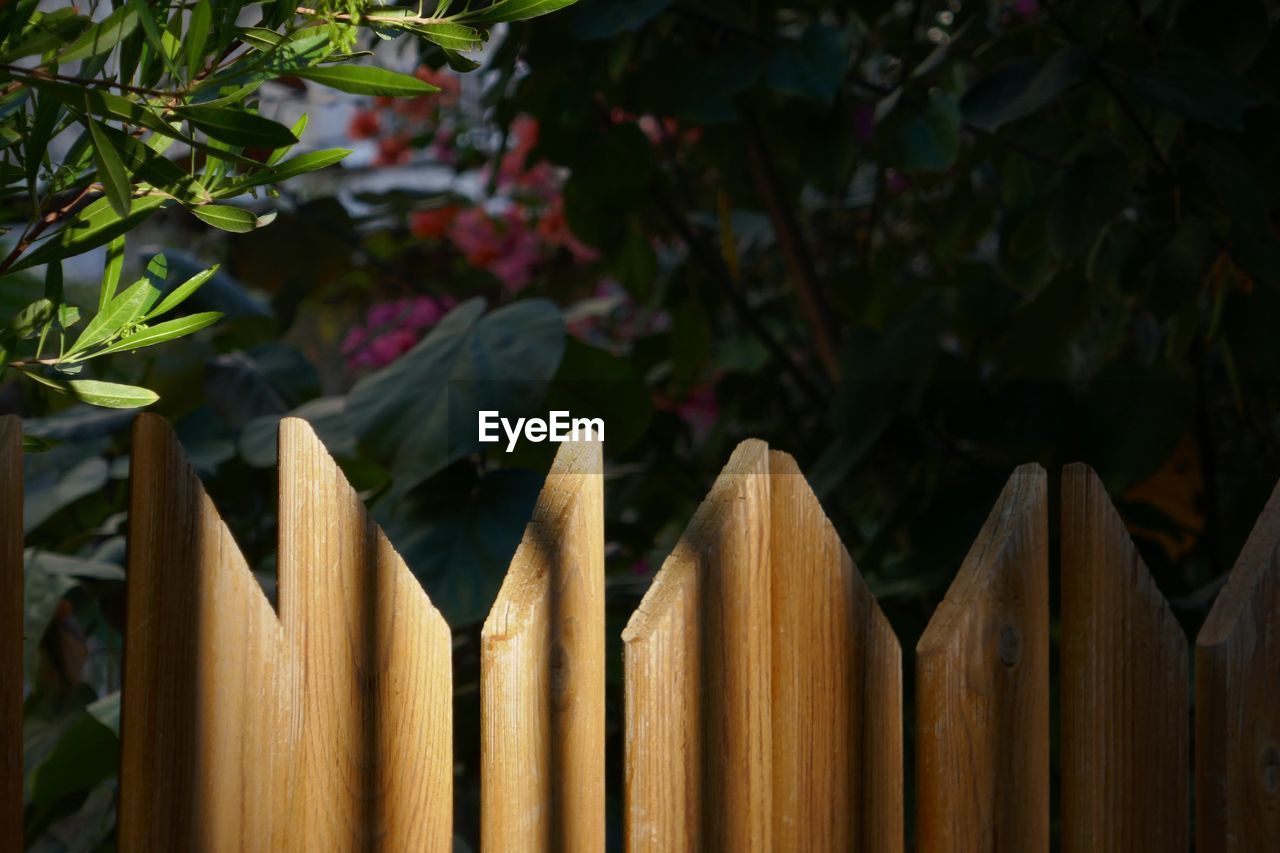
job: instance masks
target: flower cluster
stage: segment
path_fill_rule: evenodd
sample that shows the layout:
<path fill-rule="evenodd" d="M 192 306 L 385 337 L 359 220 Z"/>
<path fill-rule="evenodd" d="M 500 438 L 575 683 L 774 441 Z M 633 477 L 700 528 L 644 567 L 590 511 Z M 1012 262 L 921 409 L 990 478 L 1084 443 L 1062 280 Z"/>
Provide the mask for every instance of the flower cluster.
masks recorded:
<path fill-rule="evenodd" d="M 451 297 L 417 296 L 373 304 L 367 311 L 364 323 L 351 328 L 342 342 L 341 351 L 351 370 L 375 369 L 387 365 L 412 348 L 456 303 Z"/>

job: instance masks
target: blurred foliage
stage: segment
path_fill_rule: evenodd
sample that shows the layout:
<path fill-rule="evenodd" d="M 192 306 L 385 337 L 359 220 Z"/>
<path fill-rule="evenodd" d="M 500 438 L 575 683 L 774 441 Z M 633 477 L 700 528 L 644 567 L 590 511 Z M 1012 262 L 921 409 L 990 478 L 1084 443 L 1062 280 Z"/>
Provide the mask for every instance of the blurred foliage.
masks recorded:
<path fill-rule="evenodd" d="M 290 412 L 312 422 L 456 631 L 458 843 L 478 841 L 478 629 L 524 526 L 555 447 L 523 443 L 513 454 L 473 443 L 476 407 L 516 416 L 558 408 L 606 419 L 610 695 L 620 696 L 620 629 L 737 440 L 755 435 L 796 456 L 909 653 L 1014 465 L 1037 460 L 1050 471 L 1052 496 L 1062 464 L 1083 459 L 1102 475 L 1161 590 L 1192 636 L 1280 473 L 1280 269 L 1276 3 L 1263 0 L 993 2 L 588 0 L 562 14 L 500 30 L 479 93 L 445 89 L 426 100 L 362 102 L 351 132 L 393 179 L 347 191 L 332 181 L 281 197 L 275 224 L 204 246 L 199 260 L 165 251 L 175 277 L 223 262 L 191 304 L 228 317 L 200 335 L 118 363 L 152 389 L 265 588 L 274 591 L 274 424 Z M 9 383 L 0 398 L 50 450 L 28 455 L 29 819 L 38 849 L 91 849 L 110 842 L 112 703 L 117 688 L 128 414 L 61 404 Z M 611 809 L 620 788 L 617 700 L 610 711 Z M 419 55 L 429 80 L 450 58 L 428 43 Z M 171 243 L 195 242 L 195 224 L 170 222 Z M 96 750 L 95 760 L 70 767 L 68 750 Z M 424 180 L 416 167 L 448 171 L 444 186 Z"/>

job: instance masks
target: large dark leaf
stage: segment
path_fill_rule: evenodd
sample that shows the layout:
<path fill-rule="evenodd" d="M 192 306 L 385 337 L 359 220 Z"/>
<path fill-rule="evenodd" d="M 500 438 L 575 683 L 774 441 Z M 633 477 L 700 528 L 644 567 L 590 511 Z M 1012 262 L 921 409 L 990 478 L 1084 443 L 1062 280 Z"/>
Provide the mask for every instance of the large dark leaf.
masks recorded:
<path fill-rule="evenodd" d="M 1088 68 L 1088 55 L 1082 47 L 1065 47 L 1046 60 L 1028 58 L 1013 61 L 1001 67 L 971 87 L 961 99 L 960 106 L 964 120 L 975 127 L 992 132 L 1007 123 L 1032 114 L 1047 106 L 1081 80 Z"/>
<path fill-rule="evenodd" d="M 395 493 L 405 492 L 460 457 L 484 448 L 478 441 L 478 411 L 493 410 L 508 418 L 527 416 L 544 393 L 559 364 L 565 346 L 562 316 L 552 302 L 536 299 L 517 302 L 483 316 L 484 302 L 474 298 L 455 309 L 423 340 L 393 364 L 360 380 L 347 398 L 347 417 L 359 441 L 381 461 L 392 461 Z"/>
<path fill-rule="evenodd" d="M 383 522 L 386 534 L 452 627 L 457 628 L 482 622 L 490 608 L 532 513 L 543 479 L 529 471 L 503 469 L 483 477 L 476 488 L 445 515 L 425 518 L 410 510 Z"/>
<path fill-rule="evenodd" d="M 1129 87 L 1136 96 L 1154 106 L 1189 120 L 1230 130 L 1241 130 L 1244 112 L 1259 102 L 1257 94 L 1249 84 L 1232 74 L 1194 57 L 1182 57 L 1164 63 L 1148 71 L 1137 72 L 1129 76 Z"/>

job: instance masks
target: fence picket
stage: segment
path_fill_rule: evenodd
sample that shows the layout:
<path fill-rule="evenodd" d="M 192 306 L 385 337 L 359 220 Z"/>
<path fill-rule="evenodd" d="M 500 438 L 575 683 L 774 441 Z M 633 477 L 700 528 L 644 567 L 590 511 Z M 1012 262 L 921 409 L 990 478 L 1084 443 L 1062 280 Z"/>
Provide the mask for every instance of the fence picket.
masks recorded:
<path fill-rule="evenodd" d="M 482 633 L 481 674 L 482 712 L 481 837 L 484 850 L 499 853 L 548 853 L 552 851 L 602 851 L 605 843 L 604 808 L 605 638 L 602 444 L 598 441 L 567 443 L 561 447 Z"/>
<path fill-rule="evenodd" d="M 381 533 L 305 421 L 282 421 L 278 619 L 163 420 L 145 415 L 135 424 L 128 570 L 119 839 L 122 850 L 293 850 L 450 849 L 452 805 L 450 637 L 447 627 Z"/>
<path fill-rule="evenodd" d="M 774 821 L 773 851 L 852 851 L 856 853 L 901 853 L 903 846 L 902 709 L 901 649 L 893 632 L 792 457 L 776 450 L 770 453 L 770 569 L 772 600 L 772 742 Z"/>
<path fill-rule="evenodd" d="M 22 849 L 23 805 L 22 663 L 23 625 L 23 490 L 21 436 L 21 421 L 16 416 L 0 417 L 0 562 L 0 851 L 16 851 Z"/>
<path fill-rule="evenodd" d="M 1280 836 L 1280 545 L 1280 490 L 1278 486 L 1259 518 L 1198 637 L 1196 645 L 1196 834 L 1199 853 L 1248 853 L 1274 848 Z"/>
<path fill-rule="evenodd" d="M 1099 479 L 1086 465 L 1076 464 L 1064 468 L 1062 512 L 1062 800 L 1064 853 L 1186 851 L 1188 847 L 1189 718 L 1188 652 L 1185 635 L 1149 574 Z"/>
<path fill-rule="evenodd" d="M 901 850 L 901 670 L 898 644 L 790 456 L 770 452 L 762 442 L 746 441 L 736 449 L 624 632 L 625 666 L 626 837 L 630 851 L 855 849 Z"/>
<path fill-rule="evenodd" d="M 1049 626 L 1048 609 L 1046 475 L 1038 465 L 1023 465 L 1014 471 L 917 646 L 917 848 L 935 853 L 966 851 L 1029 853 L 1049 849 Z"/>

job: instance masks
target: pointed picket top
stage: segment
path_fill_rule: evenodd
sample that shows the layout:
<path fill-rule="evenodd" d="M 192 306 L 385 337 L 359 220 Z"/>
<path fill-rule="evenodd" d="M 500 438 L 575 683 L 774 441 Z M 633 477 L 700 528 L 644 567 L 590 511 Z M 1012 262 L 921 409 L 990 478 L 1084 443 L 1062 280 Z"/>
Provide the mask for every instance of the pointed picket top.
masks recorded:
<path fill-rule="evenodd" d="M 385 850 L 448 850 L 452 836 L 452 661 L 450 628 L 377 526 L 308 421 L 287 417 L 280 423 L 279 590 L 280 612 L 294 671 L 294 713 L 302 713 L 299 797 L 295 798 L 291 817 L 299 849 L 354 849 L 375 839 Z"/>
<path fill-rule="evenodd" d="M 274 612 L 163 418 L 143 414 L 134 425 L 122 730 L 120 837 L 124 849 L 222 850 L 403 849 L 448 850 L 451 843 L 451 680 L 449 630 L 375 525 L 308 425 L 293 418 L 282 421 L 279 579 L 280 619 Z"/>
<path fill-rule="evenodd" d="M 761 441 L 747 440 L 736 449 L 623 632 L 626 682 L 625 726 L 627 844 L 630 851 L 767 850 L 772 840 L 771 800 L 770 695 L 769 498 L 768 447 Z"/>
<path fill-rule="evenodd" d="M 1187 640 L 1168 604 L 1156 586 L 1096 473 L 1083 464 L 1071 464 L 1064 469 L 1062 497 L 1062 764 L 1063 852 L 1188 850 L 1189 707 Z"/>
<path fill-rule="evenodd" d="M 794 459 L 786 453 L 770 451 L 770 563 L 772 606 L 772 675 L 773 851 L 839 850 L 860 853 L 901 853 L 903 846 L 903 757 L 901 648 L 897 638 Z"/>
<path fill-rule="evenodd" d="M 917 645 L 917 828 L 919 849 L 933 851 L 981 851 L 1031 853 L 1049 848 L 1049 639 L 1047 554 L 1046 475 L 1038 465 L 1023 465 L 1014 471 L 965 559 L 958 574 Z"/>
<path fill-rule="evenodd" d="M 901 849 L 901 675 L 898 643 L 791 457 L 769 451 L 765 443 L 749 439 L 735 450 L 624 631 L 625 665 L 626 839 L 631 851 L 741 850 L 746 851 L 826 849 L 892 851 Z"/>
<path fill-rule="evenodd" d="M 21 849 L 23 818 L 23 749 L 22 726 L 23 673 L 22 669 L 23 619 L 23 481 L 21 420 L 14 416 L 2 416 L 0 420 L 0 852 Z"/>
<path fill-rule="evenodd" d="M 1230 853 L 1266 849 L 1280 837 L 1280 581 L 1280 485 L 1265 506 L 1196 640 L 1196 849 L 1205 853 Z"/>
<path fill-rule="evenodd" d="M 481 660 L 482 764 L 481 838 L 484 851 L 505 851 L 603 850 L 605 842 L 605 679 L 603 469 L 601 440 L 562 443 L 496 600 L 483 627 Z"/>

